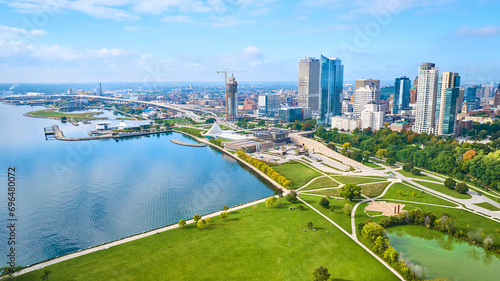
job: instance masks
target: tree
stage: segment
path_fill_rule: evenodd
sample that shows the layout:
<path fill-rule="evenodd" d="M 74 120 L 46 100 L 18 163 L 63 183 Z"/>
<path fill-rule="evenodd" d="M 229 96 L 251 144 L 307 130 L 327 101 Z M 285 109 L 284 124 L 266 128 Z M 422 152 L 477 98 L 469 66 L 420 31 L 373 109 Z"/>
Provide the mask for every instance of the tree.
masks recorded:
<path fill-rule="evenodd" d="M 277 198 L 273 196 L 274 197 L 270 197 L 265 200 L 265 205 L 268 207 L 274 206 L 273 205 L 277 200 Z"/>
<path fill-rule="evenodd" d="M 205 223 L 208 225 L 212 224 L 212 222 L 211 217 L 207 217 L 205 220 Z"/>
<path fill-rule="evenodd" d="M 220 218 L 225 219 L 227 218 L 228 214 L 227 212 L 221 212 L 220 214 Z M 257 206 L 256 204 L 255 206 Z"/>
<path fill-rule="evenodd" d="M 326 197 L 322 197 L 319 203 L 319 205 L 323 207 L 323 208 L 327 208 L 329 207 L 329 203 L 330 203 L 328 199 Z"/>
<path fill-rule="evenodd" d="M 203 220 L 199 219 L 201 220 L 198 220 L 197 225 L 197 227 L 201 229 L 201 227 L 202 229 L 204 224 Z"/>
<path fill-rule="evenodd" d="M 389 241 L 388 239 L 381 236 L 378 236 L 375 240 L 372 249 L 375 252 L 380 254 L 384 252 L 385 250 L 389 245 Z"/>
<path fill-rule="evenodd" d="M 384 238 L 386 237 L 385 230 L 382 226 L 377 223 L 373 222 L 369 222 L 364 225 L 364 226 L 361 232 L 362 236 L 369 240 L 373 242 L 374 241 L 380 236 L 380 237 Z"/>
<path fill-rule="evenodd" d="M 340 195 L 350 201 L 355 197 L 360 196 L 361 192 L 361 187 L 353 183 L 348 183 L 341 187 L 340 191 Z"/>
<path fill-rule="evenodd" d="M 447 178 L 444 183 L 444 186 L 448 188 L 449 189 L 455 189 L 456 183 L 456 181 L 455 180 L 451 178 Z"/>
<path fill-rule="evenodd" d="M 327 281 L 330 277 L 332 275 L 328 273 L 328 269 L 321 266 L 317 268 L 316 268 L 313 274 L 314 276 L 314 281 Z"/>
<path fill-rule="evenodd" d="M 412 174 L 415 175 L 420 175 L 421 173 L 421 171 L 419 169 L 415 168 L 414 167 L 411 171 Z"/>
<path fill-rule="evenodd" d="M 403 191 L 401 190 L 399 190 L 398 193 L 399 196 L 402 196 L 403 195 Z"/>
<path fill-rule="evenodd" d="M 414 165 L 410 163 L 405 163 L 407 164 L 404 164 L 402 168 L 403 168 L 403 170 L 407 172 L 411 172 L 411 171 L 414 167 Z"/>
<path fill-rule="evenodd" d="M 468 185 L 464 183 L 458 183 L 456 186 L 456 191 L 461 194 L 466 194 L 469 190 Z"/>
<path fill-rule="evenodd" d="M 286 200 L 291 203 L 293 204 L 297 203 L 298 199 L 297 200 L 297 195 L 295 191 L 293 191 L 289 192 L 286 196 Z"/>
<path fill-rule="evenodd" d="M 364 150 L 362 154 L 363 162 L 367 162 L 369 161 L 370 153 L 368 150 Z"/>
<path fill-rule="evenodd" d="M 417 194 L 414 190 L 412 193 L 412 197 L 415 198 Z"/>
<path fill-rule="evenodd" d="M 393 165 L 397 162 L 396 161 L 394 158 L 390 157 L 388 158 L 387 158 L 386 162 L 387 164 L 392 166 Z"/>
<path fill-rule="evenodd" d="M 312 221 L 308 221 L 306 225 L 309 229 L 312 229 L 313 227 L 313 222 Z"/>
<path fill-rule="evenodd" d="M 342 147 L 343 147 L 344 150 L 348 150 L 352 147 L 350 143 L 349 142 L 345 142 L 347 143 L 344 143 Z"/>
<path fill-rule="evenodd" d="M 334 206 L 332 206 L 334 205 L 330 206 L 330 211 L 333 212 L 334 212 Z"/>
<path fill-rule="evenodd" d="M 389 246 L 385 251 L 383 254 L 383 258 L 388 261 L 393 262 L 397 261 L 398 259 L 398 252 L 391 246 Z"/>
<path fill-rule="evenodd" d="M 216 122 L 216 119 L 214 118 L 208 118 L 205 122 L 206 124 L 210 124 Z"/>
<path fill-rule="evenodd" d="M 179 226 L 182 227 L 186 225 L 186 221 L 184 219 L 180 219 L 178 223 Z"/>
<path fill-rule="evenodd" d="M 227 211 L 228 210 L 228 206 L 223 206 L 223 211 Z"/>
<path fill-rule="evenodd" d="M 345 204 L 343 208 L 343 212 L 347 215 L 346 216 L 350 217 L 352 212 L 352 205 L 348 204 Z"/>
<path fill-rule="evenodd" d="M 197 222 L 201 219 L 201 215 L 195 214 L 193 218 L 195 222 Z"/>
<path fill-rule="evenodd" d="M 376 156 L 380 158 L 386 158 L 388 157 L 388 153 L 387 149 L 378 149 L 376 153 Z"/>
<path fill-rule="evenodd" d="M 467 161 L 472 159 L 477 155 L 476 151 L 472 150 L 470 150 L 466 151 L 462 156 L 462 160 L 464 161 Z"/>

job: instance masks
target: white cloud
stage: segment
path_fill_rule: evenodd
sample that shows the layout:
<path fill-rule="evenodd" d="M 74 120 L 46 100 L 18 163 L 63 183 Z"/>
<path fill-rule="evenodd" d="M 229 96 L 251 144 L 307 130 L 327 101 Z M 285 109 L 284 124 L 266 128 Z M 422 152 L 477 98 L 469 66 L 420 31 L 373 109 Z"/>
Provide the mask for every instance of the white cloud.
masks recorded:
<path fill-rule="evenodd" d="M 184 15 L 177 15 L 173 16 L 167 16 L 162 18 L 162 21 L 165 22 L 185 23 L 194 23 L 195 21 L 190 16 Z"/>
<path fill-rule="evenodd" d="M 464 26 L 459 29 L 456 34 L 457 36 L 470 37 L 474 37 L 493 36 L 500 35 L 500 26 L 489 26 L 475 29 L 467 26 Z"/>

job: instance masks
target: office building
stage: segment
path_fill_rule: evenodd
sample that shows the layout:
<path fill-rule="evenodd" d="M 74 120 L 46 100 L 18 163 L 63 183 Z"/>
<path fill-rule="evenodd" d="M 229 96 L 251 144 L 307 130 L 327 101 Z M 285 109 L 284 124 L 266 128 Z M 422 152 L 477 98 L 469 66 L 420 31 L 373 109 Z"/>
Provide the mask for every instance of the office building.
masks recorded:
<path fill-rule="evenodd" d="M 320 120 L 325 123 L 330 122 L 330 117 L 341 114 L 341 97 L 343 89 L 343 80 L 344 66 L 341 64 L 341 60 L 336 58 L 331 59 L 321 55 L 320 74 Z"/>
<path fill-rule="evenodd" d="M 348 114 L 353 112 L 353 104 L 348 101 L 350 100 L 343 100 L 342 103 L 342 114 L 345 115 L 343 114 Z"/>
<path fill-rule="evenodd" d="M 281 96 L 277 94 L 263 94 L 258 96 L 258 108 L 259 114 L 266 116 L 272 117 L 276 117 L 281 106 Z"/>
<path fill-rule="evenodd" d="M 379 104 L 380 100 L 380 80 L 376 79 L 360 79 L 355 81 L 354 101 L 353 110 L 354 116 L 358 117 L 361 116 L 361 112 L 364 110 L 364 106 L 370 102 L 374 102 L 375 104 Z"/>
<path fill-rule="evenodd" d="M 409 108 L 410 98 L 410 91 L 411 83 L 409 78 L 405 77 L 400 77 L 402 78 L 396 78 L 394 86 L 394 96 L 392 108 L 392 114 L 400 114 L 400 110 L 404 110 Z"/>
<path fill-rule="evenodd" d="M 313 58 L 304 58 L 299 61 L 299 69 L 298 92 L 298 103 L 299 107 L 308 108 L 315 113 L 319 110 L 320 79 L 320 60 Z"/>
<path fill-rule="evenodd" d="M 439 110 L 436 109 L 436 113 L 438 114 L 436 132 L 437 135 L 455 135 L 456 126 L 457 102 L 459 97 L 460 91 L 460 77 L 458 73 L 448 72 L 444 72 L 441 81 L 441 87 L 439 87 L 441 91 L 439 98 Z"/>
<path fill-rule="evenodd" d="M 290 107 L 288 108 L 283 108 L 279 109 L 279 117 L 282 121 L 286 123 L 293 122 L 296 120 L 302 120 L 303 113 L 302 112 L 302 108 L 298 107 Z"/>
<path fill-rule="evenodd" d="M 228 78 L 228 82 L 226 86 L 227 87 L 226 91 L 227 95 L 226 102 L 227 100 L 226 107 L 226 119 L 229 121 L 235 121 L 238 117 L 238 100 L 237 87 L 238 83 L 233 76 Z"/>
<path fill-rule="evenodd" d="M 385 114 L 384 111 L 381 110 L 379 105 L 372 101 L 371 101 L 364 105 L 364 109 L 361 113 L 361 121 L 362 129 L 370 128 L 373 130 L 378 130 L 382 128 L 383 128 L 383 122 Z"/>
<path fill-rule="evenodd" d="M 430 134 L 435 132 L 435 120 L 436 106 L 437 90 L 439 73 L 439 69 L 435 67 L 435 64 L 431 63 L 423 63 L 419 68 L 417 95 L 417 104 L 415 124 L 413 130 L 418 133 L 426 133 Z"/>
<path fill-rule="evenodd" d="M 499 107 L 500 105 L 500 82 L 499 85 L 497 89 L 496 90 L 494 98 L 494 105 L 495 107 Z"/>

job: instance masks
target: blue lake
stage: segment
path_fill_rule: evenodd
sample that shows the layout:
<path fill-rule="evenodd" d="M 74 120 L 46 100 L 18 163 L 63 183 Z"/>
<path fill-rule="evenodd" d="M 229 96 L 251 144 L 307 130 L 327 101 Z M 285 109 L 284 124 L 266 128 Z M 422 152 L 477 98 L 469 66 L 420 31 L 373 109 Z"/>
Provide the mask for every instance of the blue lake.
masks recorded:
<path fill-rule="evenodd" d="M 76 126 L 55 120 L 25 117 L 21 114 L 29 111 L 43 109 L 43 107 L 0 105 L 0 182 L 4 189 L 0 191 L 0 221 L 7 221 L 7 167 L 16 167 L 16 215 L 17 221 L 16 237 L 17 265 L 27 265 L 96 245 L 178 222 L 182 218 L 190 218 L 195 214 L 204 214 L 220 210 L 223 205 L 232 206 L 266 197 L 274 194 L 268 185 L 233 159 L 210 147 L 199 148 L 180 146 L 170 142 L 174 137 L 185 142 L 193 142 L 190 138 L 174 133 L 116 140 L 112 139 L 78 142 L 46 141 L 42 129 L 57 123 L 66 136 L 84 136 L 93 128 L 92 124 Z M 0 248 L 2 255 L 7 252 L 7 242 L 2 238 Z M 9 237 L 6 227 L 0 227 L 0 236 Z M 7 265 L 0 259 L 1 267 Z M 113 117 L 108 111 L 106 116 Z"/>

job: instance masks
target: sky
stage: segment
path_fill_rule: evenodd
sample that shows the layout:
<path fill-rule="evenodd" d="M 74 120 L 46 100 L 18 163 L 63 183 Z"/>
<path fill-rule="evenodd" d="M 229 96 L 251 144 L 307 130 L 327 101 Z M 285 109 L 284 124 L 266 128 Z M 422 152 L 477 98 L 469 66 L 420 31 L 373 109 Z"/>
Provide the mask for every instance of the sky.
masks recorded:
<path fill-rule="evenodd" d="M 433 62 L 442 71 L 460 72 L 463 82 L 482 81 L 488 83 L 500 81 L 500 21 L 498 17 L 500 0 L 461 1 L 455 0 L 322 0 L 308 1 L 244 0 L 0 0 L 0 83 L 127 82 L 210 81 L 224 79 L 216 71 L 225 69 L 243 71 L 234 75 L 241 81 L 296 81 L 298 76 L 298 60 L 305 57 L 319 58 L 321 54 L 333 58 L 340 58 L 344 66 L 344 81 L 366 78 L 393 81 L 395 77 L 408 76 L 413 80 L 422 62 Z"/>

